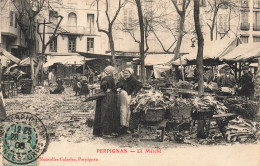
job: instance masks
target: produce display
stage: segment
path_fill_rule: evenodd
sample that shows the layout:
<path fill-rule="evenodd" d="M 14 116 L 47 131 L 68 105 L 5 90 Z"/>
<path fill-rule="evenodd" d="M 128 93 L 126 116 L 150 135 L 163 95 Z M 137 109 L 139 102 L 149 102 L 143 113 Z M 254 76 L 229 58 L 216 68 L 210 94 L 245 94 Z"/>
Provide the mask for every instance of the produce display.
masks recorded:
<path fill-rule="evenodd" d="M 131 110 L 135 113 L 136 112 L 144 111 L 145 113 L 148 108 L 156 108 L 160 107 L 165 108 L 167 107 L 169 101 L 167 101 L 165 97 L 164 98 L 163 93 L 158 90 L 152 89 L 148 90 L 143 90 L 139 92 L 136 96 L 137 97 L 132 98 L 131 102 L 130 103 Z"/>

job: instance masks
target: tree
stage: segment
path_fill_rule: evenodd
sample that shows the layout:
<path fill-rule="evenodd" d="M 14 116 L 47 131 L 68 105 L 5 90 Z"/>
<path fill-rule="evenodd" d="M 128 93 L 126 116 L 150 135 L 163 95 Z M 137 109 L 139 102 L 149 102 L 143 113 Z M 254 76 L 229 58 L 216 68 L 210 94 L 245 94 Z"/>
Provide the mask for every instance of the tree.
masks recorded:
<path fill-rule="evenodd" d="M 204 94 L 204 90 L 203 71 L 203 53 L 204 43 L 204 39 L 201 28 L 200 23 L 200 0 L 194 0 L 194 16 L 195 30 L 197 35 L 198 43 L 198 49 L 196 63 L 197 61 L 196 68 L 197 66 L 198 76 L 198 91 L 200 96 Z"/>
<path fill-rule="evenodd" d="M 109 44 L 112 57 L 112 62 L 115 67 L 116 67 L 115 50 L 113 35 L 113 27 L 114 23 L 116 20 L 120 12 L 120 11 L 124 6 L 127 2 L 127 0 L 124 0 L 122 3 L 122 0 L 118 0 L 118 6 L 116 11 L 114 15 L 111 20 L 109 13 L 109 4 L 108 0 L 105 0 L 105 13 L 107 21 L 107 29 L 103 29 L 101 28 L 99 23 L 100 11 L 100 0 L 96 0 L 97 4 L 97 21 L 96 19 L 97 27 L 99 32 L 102 32 L 106 34 L 109 40 Z"/>
<path fill-rule="evenodd" d="M 183 0 L 181 6 L 181 10 L 177 4 L 177 2 L 173 0 L 171 0 L 178 14 L 180 19 L 179 20 L 179 30 L 178 28 L 179 33 L 177 43 L 175 50 L 175 53 L 174 60 L 180 57 L 179 56 L 179 55 L 182 41 L 184 33 L 184 27 L 186 15 L 186 12 L 191 0 Z"/>
<path fill-rule="evenodd" d="M 145 58 L 145 54 L 148 50 L 149 49 L 147 41 L 148 33 L 148 22 L 146 18 L 145 23 L 144 22 L 144 18 L 142 9 L 142 5 L 140 0 L 135 0 L 138 13 L 139 24 L 140 32 L 140 41 L 135 40 L 139 43 L 139 47 L 141 62 L 141 80 L 144 84 L 145 80 L 145 64 L 144 60 Z M 147 46 L 145 50 L 145 41 Z M 145 39 L 146 37 L 146 41 Z"/>
<path fill-rule="evenodd" d="M 60 16 L 53 16 L 56 17 L 58 19 L 59 17 L 59 20 L 57 24 L 55 26 L 54 31 L 47 42 L 45 42 L 45 28 L 46 24 L 53 24 L 50 22 L 51 23 L 46 23 L 46 22 L 45 18 L 43 23 L 38 23 L 37 30 L 37 32 L 39 36 L 42 43 L 42 49 L 41 56 L 39 60 L 39 62 L 35 71 L 36 74 L 33 76 L 36 77 L 35 80 L 36 80 L 40 69 L 43 71 L 44 55 L 46 50 L 48 46 L 52 41 L 56 40 L 60 33 L 57 33 L 61 23 L 63 19 L 63 16 L 58 15 Z M 40 26 L 43 25 L 43 31 L 41 34 L 40 30 Z M 42 71 L 41 77 L 42 75 L 41 83 L 43 86 L 43 73 Z"/>
<path fill-rule="evenodd" d="M 210 30 L 210 36 L 211 42 L 214 38 L 214 29 L 215 31 L 217 17 L 220 9 L 229 9 L 228 14 L 227 12 L 228 17 L 226 21 L 227 21 L 228 25 L 225 26 L 224 29 L 226 35 L 231 29 L 230 26 L 232 11 L 235 13 L 236 13 L 236 8 L 238 11 L 239 7 L 236 4 L 235 0 L 228 0 L 230 1 L 224 0 L 208 0 L 208 3 L 210 7 L 205 13 L 206 15 L 210 15 L 211 18 L 208 19 L 209 21 L 207 24 Z"/>
<path fill-rule="evenodd" d="M 33 81 L 33 87 L 35 87 L 37 83 L 37 77 L 39 70 L 35 71 L 34 65 L 34 60 L 38 59 L 37 58 L 36 45 L 36 34 L 37 28 L 36 30 L 37 25 L 36 20 L 37 15 L 42 11 L 46 2 L 46 0 L 12 0 L 12 2 L 16 8 L 18 12 L 18 16 L 16 19 L 19 26 L 21 30 L 24 35 L 26 43 L 27 43 L 27 47 L 29 51 L 30 62 L 31 68 L 31 77 Z M 41 64 L 41 63 L 42 62 L 38 63 Z"/>

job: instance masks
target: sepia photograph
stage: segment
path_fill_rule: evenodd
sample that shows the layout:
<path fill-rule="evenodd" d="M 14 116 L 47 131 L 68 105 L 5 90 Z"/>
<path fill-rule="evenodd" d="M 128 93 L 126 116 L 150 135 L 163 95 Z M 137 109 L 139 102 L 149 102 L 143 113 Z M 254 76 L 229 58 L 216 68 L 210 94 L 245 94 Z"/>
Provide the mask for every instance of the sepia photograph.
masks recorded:
<path fill-rule="evenodd" d="M 260 166 L 260 0 L 0 0 L 0 137 L 0 166 L 108 166 L 112 165 L 141 166 L 153 165 L 164 166 Z"/>

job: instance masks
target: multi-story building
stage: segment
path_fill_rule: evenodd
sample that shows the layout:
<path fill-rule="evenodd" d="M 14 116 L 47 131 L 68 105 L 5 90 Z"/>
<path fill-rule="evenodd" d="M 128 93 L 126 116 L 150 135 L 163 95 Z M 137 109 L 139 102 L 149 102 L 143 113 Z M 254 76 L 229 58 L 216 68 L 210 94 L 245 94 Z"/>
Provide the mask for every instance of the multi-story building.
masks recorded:
<path fill-rule="evenodd" d="M 49 40 L 48 36 L 52 35 L 57 24 L 59 20 L 56 16 L 61 15 L 63 19 L 59 27 L 58 33 L 60 34 L 57 39 L 51 42 L 48 47 L 45 53 L 52 55 L 72 55 L 76 52 L 86 52 L 100 54 L 104 54 L 107 48 L 107 44 L 106 39 L 104 41 L 104 34 L 98 32 L 96 24 L 96 7 L 91 6 L 91 2 L 80 0 L 75 1 L 69 0 L 57 1 L 59 0 L 49 0 L 49 10 L 43 12 L 39 15 L 39 19 L 42 23 L 44 19 L 48 22 L 51 22 L 52 24 L 46 26 L 46 42 Z M 41 26 L 41 30 L 44 28 Z M 38 51 L 41 52 L 41 50 Z"/>
<path fill-rule="evenodd" d="M 240 23 L 240 37 L 243 42 L 246 43 L 260 42 L 260 0 L 241 0 L 240 7 L 241 16 Z"/>
<path fill-rule="evenodd" d="M 12 0 L 1 0 L 0 3 L 0 8 L 1 6 L 0 13 L 0 48 L 4 49 L 9 52 L 16 57 L 20 59 L 22 59 L 26 57 L 26 50 L 27 48 L 24 36 L 18 24 L 16 19 L 18 16 L 18 12 L 17 10 L 11 1 Z"/>

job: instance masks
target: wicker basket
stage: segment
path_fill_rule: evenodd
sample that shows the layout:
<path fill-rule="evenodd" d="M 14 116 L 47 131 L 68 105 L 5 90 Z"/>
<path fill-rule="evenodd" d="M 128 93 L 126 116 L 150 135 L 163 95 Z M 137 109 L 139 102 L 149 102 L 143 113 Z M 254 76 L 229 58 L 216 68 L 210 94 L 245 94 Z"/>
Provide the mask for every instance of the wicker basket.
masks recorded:
<path fill-rule="evenodd" d="M 166 109 L 162 107 L 159 107 L 155 108 L 149 108 L 146 110 L 146 114 L 143 110 L 141 116 L 141 121 L 146 122 L 159 122 L 165 119 L 165 117 Z"/>

